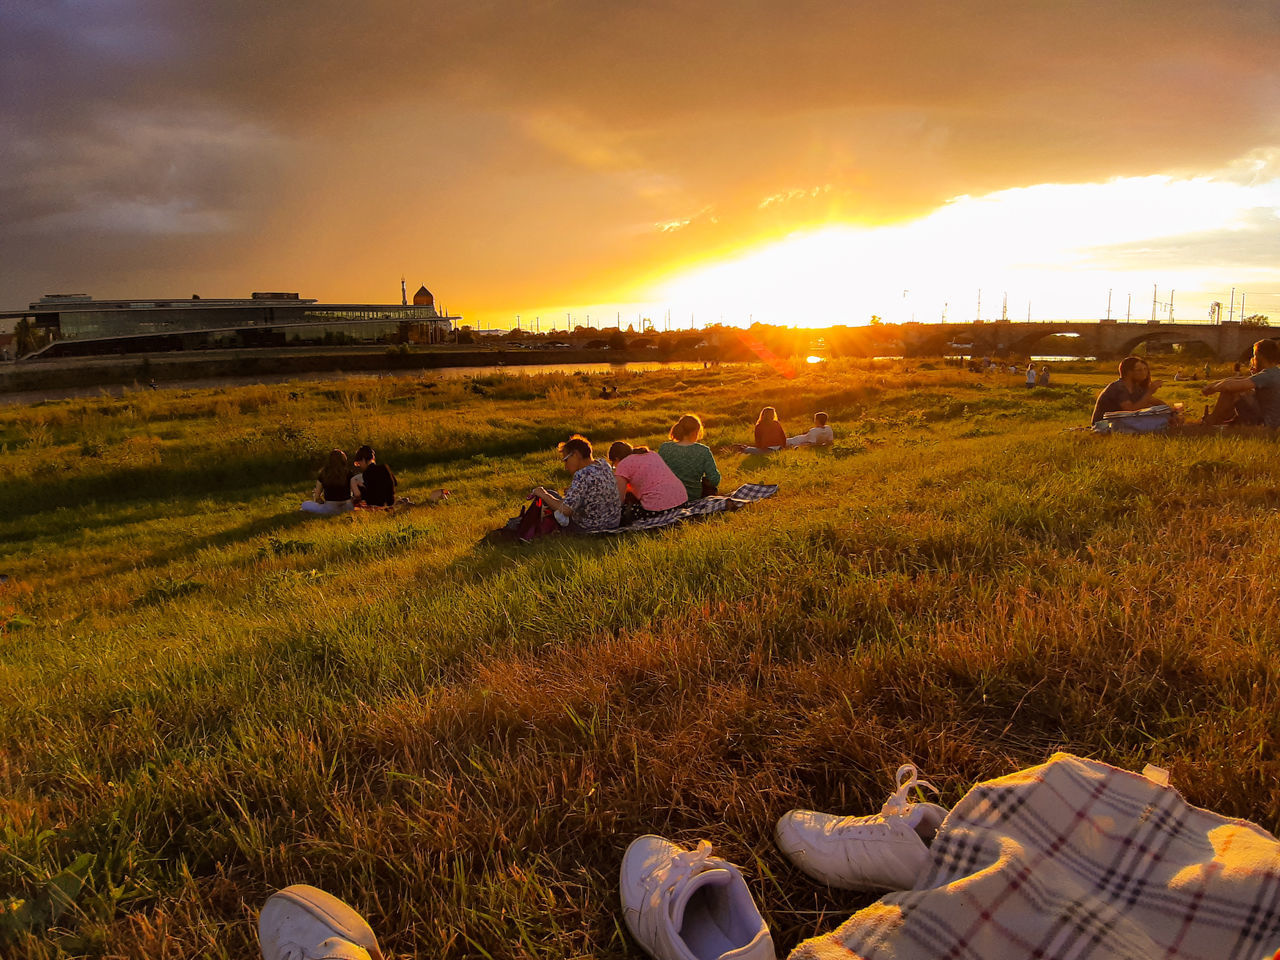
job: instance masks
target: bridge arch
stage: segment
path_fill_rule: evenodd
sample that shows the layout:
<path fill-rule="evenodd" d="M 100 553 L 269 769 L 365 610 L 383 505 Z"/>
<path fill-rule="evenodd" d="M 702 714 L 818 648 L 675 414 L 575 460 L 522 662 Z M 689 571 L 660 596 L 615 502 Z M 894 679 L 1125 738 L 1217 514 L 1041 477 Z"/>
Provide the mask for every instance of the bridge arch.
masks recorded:
<path fill-rule="evenodd" d="M 1172 345 L 1185 345 L 1198 344 L 1205 348 L 1209 356 L 1219 360 L 1228 360 L 1249 359 L 1251 348 L 1245 351 L 1243 357 L 1229 355 L 1230 350 L 1220 351 L 1217 344 L 1213 343 L 1202 337 L 1183 335 L 1167 329 L 1157 329 L 1143 332 L 1122 341 L 1120 348 L 1120 356 L 1132 355 L 1136 349 L 1144 343 L 1157 342 Z M 1223 356 L 1224 351 L 1228 356 Z"/>
<path fill-rule="evenodd" d="M 1038 329 L 1033 332 L 1012 338 L 1008 345 L 1009 352 L 1020 356 L 1031 356 L 1035 351 L 1035 346 L 1043 340 L 1057 336 L 1067 336 L 1072 338 L 1078 356 L 1099 356 L 1097 338 L 1088 331 L 1082 331 L 1079 324 L 1065 324 L 1059 325 L 1038 325 Z"/>

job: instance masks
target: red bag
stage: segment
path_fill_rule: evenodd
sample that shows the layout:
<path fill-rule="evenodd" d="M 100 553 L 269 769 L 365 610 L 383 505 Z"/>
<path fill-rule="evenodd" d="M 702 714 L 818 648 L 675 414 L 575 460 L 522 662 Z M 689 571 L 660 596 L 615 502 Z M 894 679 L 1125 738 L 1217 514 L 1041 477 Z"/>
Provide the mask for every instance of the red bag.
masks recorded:
<path fill-rule="evenodd" d="M 526 542 L 558 532 L 560 528 L 552 510 L 544 504 L 541 498 L 535 498 L 521 511 L 516 528 L 516 538 Z"/>

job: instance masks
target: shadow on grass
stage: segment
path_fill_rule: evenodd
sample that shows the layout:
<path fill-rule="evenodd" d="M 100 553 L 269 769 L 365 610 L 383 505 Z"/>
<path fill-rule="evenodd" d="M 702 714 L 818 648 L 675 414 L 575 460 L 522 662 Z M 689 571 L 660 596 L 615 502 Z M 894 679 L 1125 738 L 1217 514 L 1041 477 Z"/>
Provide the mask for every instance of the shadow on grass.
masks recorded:
<path fill-rule="evenodd" d="M 193 556 L 206 549 L 222 547 L 250 540 L 256 537 L 301 525 L 312 519 L 300 512 L 289 512 L 255 519 L 232 528 L 186 541 L 169 549 L 156 552 L 141 561 L 129 559 L 102 571 L 102 576 L 109 576 L 129 570 L 158 568 Z M 154 596 L 154 590 L 142 599 L 146 602 L 173 599 L 163 590 Z"/>
<path fill-rule="evenodd" d="M 58 499 L 49 499 L 47 477 L 19 477 L 7 482 L 7 495 L 0 504 L 0 522 L 16 520 L 53 511 L 69 504 L 125 504 L 216 496 L 245 501 L 248 491 L 280 491 L 282 477 L 293 477 L 300 494 L 305 494 L 321 462 L 323 451 L 311 456 L 291 451 L 243 452 L 218 449 L 179 462 L 139 465 L 110 470 L 92 470 L 58 479 Z M 569 431 L 558 427 L 540 427 L 534 430 L 495 437 L 481 448 L 389 449 L 388 462 L 398 471 L 463 461 L 476 456 L 506 458 L 553 450 L 557 442 L 567 438 Z"/>

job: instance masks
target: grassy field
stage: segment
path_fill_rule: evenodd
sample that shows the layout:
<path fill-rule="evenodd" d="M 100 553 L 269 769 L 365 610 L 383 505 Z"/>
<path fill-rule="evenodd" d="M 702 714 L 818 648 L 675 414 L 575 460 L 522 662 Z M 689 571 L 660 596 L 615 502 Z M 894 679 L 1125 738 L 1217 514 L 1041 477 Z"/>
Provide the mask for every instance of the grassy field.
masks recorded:
<path fill-rule="evenodd" d="M 620 921 L 615 871 L 629 840 L 652 831 L 691 845 L 702 836 L 744 868 L 781 953 L 873 899 L 820 889 L 789 866 L 771 845 L 772 822 L 793 805 L 859 814 L 880 808 L 898 764 L 912 759 L 953 804 L 974 781 L 1009 772 L 1065 749 L 1131 768 L 1160 763 L 1192 802 L 1276 828 L 1280 818 L 1277 550 L 1280 461 L 1269 437 L 1101 438 L 1077 432 L 1107 374 L 1087 366 L 1058 369 L 1053 388 L 1024 390 L 1021 376 L 982 376 L 928 363 L 834 362 L 787 380 L 763 367 L 623 375 L 618 399 L 598 400 L 599 378 L 568 376 L 373 379 L 203 391 L 165 390 L 0 410 L 0 691 L 0 951 L 7 957 L 118 956 L 156 958 L 255 956 L 255 913 L 271 890 L 301 880 L 327 888 L 365 912 L 391 954 L 428 957 L 637 957 Z M 713 449 L 744 441 L 765 402 L 794 434 L 825 408 L 838 434 L 834 452 L 794 451 L 767 460 L 720 453 L 724 491 L 748 480 L 781 484 L 778 496 L 743 511 L 655 534 L 498 547 L 477 544 L 536 484 L 563 485 L 553 443 L 577 429 L 596 439 L 656 443 L 680 413 L 702 413 Z M 296 509 L 324 452 L 370 441 L 413 497 L 446 485 L 454 498 L 393 517 L 304 518 Z M 1194 384 L 1164 392 L 1199 411 Z"/>

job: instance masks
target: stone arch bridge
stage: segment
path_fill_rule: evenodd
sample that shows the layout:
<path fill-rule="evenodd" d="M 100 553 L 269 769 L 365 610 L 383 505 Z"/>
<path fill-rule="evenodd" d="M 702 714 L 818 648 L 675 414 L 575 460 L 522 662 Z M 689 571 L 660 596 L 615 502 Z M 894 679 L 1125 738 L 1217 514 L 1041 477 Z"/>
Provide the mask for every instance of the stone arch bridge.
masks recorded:
<path fill-rule="evenodd" d="M 931 356 L 960 353 L 975 356 L 1000 356 L 1021 357 L 1046 352 L 1036 346 L 1049 337 L 1065 335 L 1073 339 L 1065 350 L 1055 343 L 1052 352 L 1110 359 L 1123 358 L 1144 343 L 1165 345 L 1198 343 L 1207 348 L 1217 360 L 1231 361 L 1248 359 L 1254 341 L 1273 335 L 1270 329 L 1227 322 L 1216 324 L 1123 322 L 1105 321 L 950 323 L 943 324 L 907 323 L 894 327 L 902 340 L 904 354 L 908 356 Z"/>

